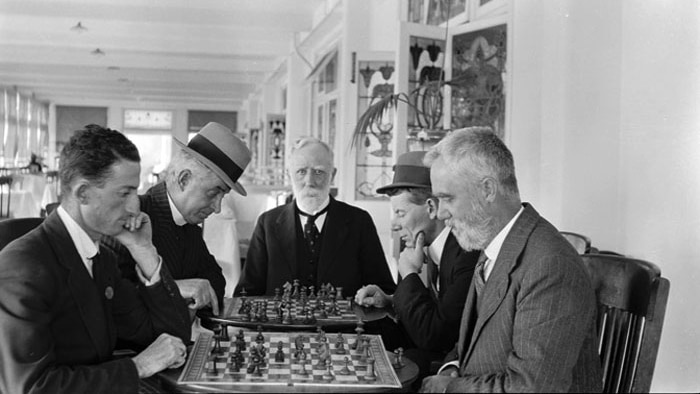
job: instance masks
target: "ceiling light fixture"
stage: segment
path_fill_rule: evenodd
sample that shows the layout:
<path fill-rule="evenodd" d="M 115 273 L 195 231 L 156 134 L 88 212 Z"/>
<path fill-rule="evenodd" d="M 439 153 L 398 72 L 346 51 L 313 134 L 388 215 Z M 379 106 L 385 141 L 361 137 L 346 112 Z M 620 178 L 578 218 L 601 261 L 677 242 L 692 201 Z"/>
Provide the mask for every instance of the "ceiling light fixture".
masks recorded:
<path fill-rule="evenodd" d="M 76 25 L 70 28 L 70 30 L 78 33 L 82 33 L 87 31 L 88 29 L 82 25 L 81 21 L 79 21 Z"/>
<path fill-rule="evenodd" d="M 94 49 L 96 50 L 91 51 L 91 54 L 95 56 L 103 56 L 107 54 L 99 48 Z"/>

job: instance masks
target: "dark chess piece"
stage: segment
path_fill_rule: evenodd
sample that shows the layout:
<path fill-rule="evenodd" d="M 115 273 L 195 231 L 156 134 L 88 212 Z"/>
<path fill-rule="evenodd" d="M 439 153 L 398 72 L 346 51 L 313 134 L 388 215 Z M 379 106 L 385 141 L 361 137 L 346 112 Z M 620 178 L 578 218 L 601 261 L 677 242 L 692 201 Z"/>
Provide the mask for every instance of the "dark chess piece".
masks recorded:
<path fill-rule="evenodd" d="M 355 327 L 355 332 L 357 333 L 355 341 L 350 347 L 354 350 L 358 349 L 358 346 L 361 345 L 362 335 L 363 331 L 364 333 L 364 327 L 363 329 L 364 323 L 360 320 L 359 319 L 356 329 Z"/>
<path fill-rule="evenodd" d="M 326 319 L 328 316 L 325 308 L 326 308 L 325 302 L 322 300 L 320 300 L 318 306 L 319 314 L 319 318 L 324 319 Z"/>
<path fill-rule="evenodd" d="M 277 345 L 277 351 L 275 354 L 275 362 L 282 363 L 283 363 L 285 359 L 285 355 L 283 349 L 283 342 L 279 341 Z"/>
<path fill-rule="evenodd" d="M 354 301 L 353 297 L 347 297 L 346 300 L 347 301 L 346 306 L 346 311 L 344 312 L 350 313 L 354 313 L 353 307 L 354 303 Z"/>
<path fill-rule="evenodd" d="M 309 286 L 309 300 L 313 300 L 316 299 L 315 288 L 315 286 Z"/>
<path fill-rule="evenodd" d="M 240 368 L 241 366 L 240 362 L 237 357 L 232 356 L 231 359 L 231 371 L 234 372 L 240 372 Z"/>
<path fill-rule="evenodd" d="M 343 298 L 343 287 L 336 287 L 336 299 L 338 300 L 342 300 Z"/>
<path fill-rule="evenodd" d="M 268 301 L 264 301 L 262 302 L 261 315 L 261 322 L 268 322 L 269 320 L 268 316 L 267 315 Z"/>
<path fill-rule="evenodd" d="M 220 341 L 220 336 L 218 335 L 214 335 L 213 337 L 215 341 L 213 348 L 210 353 L 214 356 L 218 355 L 223 353 L 223 349 L 221 348 Z"/>
<path fill-rule="evenodd" d="M 244 287 L 241 291 L 240 296 L 240 305 L 241 305 L 239 309 L 238 314 L 241 315 L 245 313 L 246 299 L 247 299 L 246 295 L 247 293 Z"/>
<path fill-rule="evenodd" d="M 404 364 L 402 359 L 403 357 L 403 353 L 404 351 L 402 347 L 400 347 L 394 350 L 394 361 L 392 365 L 394 369 L 400 369 L 404 367 Z"/>
<path fill-rule="evenodd" d="M 214 375 L 218 374 L 217 363 L 217 359 L 214 355 L 210 360 L 211 361 L 211 365 L 208 371 L 207 372 Z"/>
<path fill-rule="evenodd" d="M 228 332 L 228 325 L 224 324 L 222 324 L 221 327 L 221 339 L 226 342 L 230 341 L 230 338 Z"/>
<path fill-rule="evenodd" d="M 344 375 L 349 375 L 351 372 L 349 368 L 349 365 L 350 361 L 348 357 L 346 355 L 344 358 L 344 364 L 343 368 L 339 371 L 339 374 Z"/>
<path fill-rule="evenodd" d="M 261 344 L 265 342 L 265 338 L 262 331 L 263 330 L 261 325 L 258 325 L 257 328 L 257 333 L 258 331 L 256 338 L 256 343 Z"/>
<path fill-rule="evenodd" d="M 245 351 L 246 349 L 245 335 L 244 334 L 242 329 L 239 329 L 239 331 L 237 335 L 236 336 L 236 342 L 238 346 L 238 347 L 241 351 Z"/>
<path fill-rule="evenodd" d="M 346 350 L 344 346 L 345 342 L 345 338 L 343 336 L 341 332 L 339 332 L 336 339 L 335 346 L 336 350 L 336 354 L 345 354 Z"/>
<path fill-rule="evenodd" d="M 279 324 L 280 323 L 283 321 L 284 313 L 284 308 L 280 305 L 282 304 L 278 304 L 275 308 L 276 314 L 276 320 Z"/>

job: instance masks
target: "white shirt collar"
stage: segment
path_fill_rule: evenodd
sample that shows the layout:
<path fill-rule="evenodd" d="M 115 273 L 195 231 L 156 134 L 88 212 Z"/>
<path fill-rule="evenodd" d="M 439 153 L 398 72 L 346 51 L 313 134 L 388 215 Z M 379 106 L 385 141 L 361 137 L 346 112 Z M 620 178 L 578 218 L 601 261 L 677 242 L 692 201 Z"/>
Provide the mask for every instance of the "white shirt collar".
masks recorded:
<path fill-rule="evenodd" d="M 429 256 L 435 264 L 439 267 L 440 265 L 440 260 L 443 253 L 447 238 L 451 230 L 451 227 L 446 226 L 433 241 L 428 247 L 428 252 Z"/>
<path fill-rule="evenodd" d="M 177 208 L 169 194 L 169 193 L 166 188 L 166 195 L 167 195 L 170 208 L 172 216 L 174 221 L 177 226 L 182 226 L 186 224 L 187 224 L 187 222 L 184 217 L 181 213 Z"/>
<path fill-rule="evenodd" d="M 503 228 L 489 244 L 484 251 L 487 258 L 488 259 L 484 267 L 484 279 L 487 280 L 497 259 L 506 237 L 516 221 L 523 211 L 522 205 L 521 207 L 514 217 Z"/>
<path fill-rule="evenodd" d="M 319 232 L 321 232 L 327 215 L 327 211 L 318 217 L 317 217 L 314 223 Z M 304 212 L 309 214 L 314 215 L 324 209 L 329 205 L 330 201 L 330 197 L 327 197 L 325 201 L 321 205 L 318 209 L 313 212 Z M 300 221 L 302 230 L 304 229 L 304 225 L 307 221 L 306 216 L 299 214 Z M 295 199 L 295 204 L 300 211 L 303 210 L 299 206 L 297 201 Z"/>
<path fill-rule="evenodd" d="M 86 268 L 92 277 L 92 259 L 99 251 L 99 243 L 92 240 L 87 233 L 68 213 L 61 205 L 57 209 L 57 213 L 64 224 Z"/>

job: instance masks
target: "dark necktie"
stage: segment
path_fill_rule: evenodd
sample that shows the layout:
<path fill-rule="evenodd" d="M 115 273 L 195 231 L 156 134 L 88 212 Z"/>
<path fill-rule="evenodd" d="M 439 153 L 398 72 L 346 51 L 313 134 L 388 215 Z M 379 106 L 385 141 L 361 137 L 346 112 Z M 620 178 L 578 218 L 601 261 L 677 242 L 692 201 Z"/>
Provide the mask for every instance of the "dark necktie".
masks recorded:
<path fill-rule="evenodd" d="M 483 291 L 485 286 L 484 271 L 484 267 L 487 260 L 488 259 L 484 252 L 482 252 L 478 260 L 477 264 L 475 268 L 474 277 L 474 285 L 476 293 L 477 299 L 478 300 Z"/>
<path fill-rule="evenodd" d="M 439 268 L 430 257 L 426 252 L 425 262 L 427 266 L 427 270 L 428 278 L 433 295 L 437 298 L 439 298 L 438 284 L 439 276 Z"/>
<path fill-rule="evenodd" d="M 328 205 L 324 209 L 314 215 L 308 214 L 299 210 L 299 213 L 303 216 L 307 217 L 307 221 L 304 225 L 304 235 L 312 255 L 315 254 L 320 234 L 315 224 L 315 220 L 320 216 L 328 211 Z"/>

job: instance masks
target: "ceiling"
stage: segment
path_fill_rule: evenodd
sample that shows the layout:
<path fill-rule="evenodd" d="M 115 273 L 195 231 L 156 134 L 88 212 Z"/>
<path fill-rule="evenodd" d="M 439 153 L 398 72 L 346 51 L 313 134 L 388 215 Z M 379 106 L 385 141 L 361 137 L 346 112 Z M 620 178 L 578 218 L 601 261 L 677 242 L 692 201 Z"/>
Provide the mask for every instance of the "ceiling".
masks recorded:
<path fill-rule="evenodd" d="M 33 92 L 38 99 L 61 103 L 88 101 L 126 102 L 130 105 L 185 105 L 189 107 L 238 109 L 253 91 L 281 66 L 283 59 L 294 49 L 295 33 L 311 31 L 314 12 L 324 0 L 0 0 L 0 85 L 17 86 L 23 91 Z M 79 22 L 87 29 L 81 32 L 71 28 Z M 98 47 L 105 55 L 92 54 Z"/>

